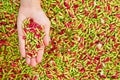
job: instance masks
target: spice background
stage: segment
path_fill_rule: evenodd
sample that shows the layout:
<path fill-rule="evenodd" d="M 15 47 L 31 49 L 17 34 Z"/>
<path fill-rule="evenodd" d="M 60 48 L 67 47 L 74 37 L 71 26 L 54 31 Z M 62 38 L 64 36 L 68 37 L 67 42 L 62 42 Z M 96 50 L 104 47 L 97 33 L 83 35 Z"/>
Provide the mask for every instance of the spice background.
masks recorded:
<path fill-rule="evenodd" d="M 34 68 L 29 66 L 25 63 L 25 59 L 21 59 L 18 44 L 18 38 L 16 22 L 18 11 L 20 5 L 19 0 L 0 0 L 0 77 L 2 80 L 11 79 L 9 80 L 16 79 L 14 80 L 25 79 L 31 79 L 35 80 L 35 79 L 39 78 L 39 80 L 120 80 L 120 1 L 118 0 L 66 0 L 68 1 L 62 0 L 42 0 L 42 7 L 45 12 L 50 20 L 51 22 L 51 28 L 50 33 L 51 41 L 50 45 L 45 48 L 45 50 L 43 58 L 41 63 Z"/>

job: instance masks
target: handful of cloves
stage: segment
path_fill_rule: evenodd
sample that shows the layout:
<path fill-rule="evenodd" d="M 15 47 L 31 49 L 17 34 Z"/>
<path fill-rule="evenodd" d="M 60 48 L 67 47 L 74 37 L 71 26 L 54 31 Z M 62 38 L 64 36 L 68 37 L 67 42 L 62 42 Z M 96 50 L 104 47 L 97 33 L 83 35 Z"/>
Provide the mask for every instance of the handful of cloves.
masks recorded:
<path fill-rule="evenodd" d="M 23 28 L 24 35 L 23 38 L 25 40 L 25 44 L 26 56 L 30 58 L 38 56 L 37 55 L 38 51 L 43 44 L 43 38 L 45 34 L 44 31 L 44 26 L 37 24 L 39 23 L 34 22 L 34 20 L 30 18 L 26 18 L 28 19 L 25 19 L 23 23 L 24 23 Z"/>

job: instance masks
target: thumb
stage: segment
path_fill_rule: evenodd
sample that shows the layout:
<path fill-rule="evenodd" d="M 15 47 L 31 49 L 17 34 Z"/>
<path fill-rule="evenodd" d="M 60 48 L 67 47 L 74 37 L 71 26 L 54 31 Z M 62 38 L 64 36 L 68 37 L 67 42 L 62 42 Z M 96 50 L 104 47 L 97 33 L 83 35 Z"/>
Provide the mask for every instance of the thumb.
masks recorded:
<path fill-rule="evenodd" d="M 50 28 L 50 23 L 49 25 L 45 25 L 45 30 L 44 28 L 45 35 L 43 39 L 45 46 L 48 46 L 50 41 L 50 34 L 49 36 Z"/>
<path fill-rule="evenodd" d="M 40 25 L 44 25 L 44 29 L 45 35 L 43 39 L 43 41 L 46 47 L 47 45 L 48 47 L 50 40 L 50 35 L 49 37 L 50 28 L 50 24 L 51 26 L 49 19 L 45 17 L 46 19 L 43 20 L 43 23 L 41 23 L 41 18 L 35 18 L 34 21 L 38 23 Z"/>

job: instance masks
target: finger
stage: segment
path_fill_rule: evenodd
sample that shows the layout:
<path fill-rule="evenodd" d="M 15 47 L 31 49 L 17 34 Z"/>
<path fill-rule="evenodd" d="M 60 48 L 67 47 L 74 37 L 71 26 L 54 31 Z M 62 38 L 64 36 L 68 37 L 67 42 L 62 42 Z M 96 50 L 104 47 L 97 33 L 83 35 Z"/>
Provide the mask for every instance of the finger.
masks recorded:
<path fill-rule="evenodd" d="M 35 67 L 37 63 L 36 62 L 36 58 L 34 57 L 32 58 L 31 58 L 30 62 L 31 66 Z"/>
<path fill-rule="evenodd" d="M 38 54 L 36 58 L 37 63 L 40 63 L 42 59 L 44 51 L 44 46 L 41 46 L 40 51 L 39 49 Z"/>
<path fill-rule="evenodd" d="M 30 58 L 26 57 L 26 62 L 29 66 L 30 64 Z"/>
<path fill-rule="evenodd" d="M 43 39 L 45 46 L 48 46 L 50 41 L 50 34 L 49 36 L 50 32 L 49 34 L 50 30 L 50 24 L 46 25 L 45 26 L 45 30 L 44 28 L 45 35 Z"/>
<path fill-rule="evenodd" d="M 22 25 L 25 18 L 26 20 L 26 17 L 20 14 L 19 15 L 17 21 L 17 26 L 18 32 L 19 42 L 20 52 L 22 57 L 25 57 L 25 40 L 23 38 L 24 34 L 23 33 Z"/>

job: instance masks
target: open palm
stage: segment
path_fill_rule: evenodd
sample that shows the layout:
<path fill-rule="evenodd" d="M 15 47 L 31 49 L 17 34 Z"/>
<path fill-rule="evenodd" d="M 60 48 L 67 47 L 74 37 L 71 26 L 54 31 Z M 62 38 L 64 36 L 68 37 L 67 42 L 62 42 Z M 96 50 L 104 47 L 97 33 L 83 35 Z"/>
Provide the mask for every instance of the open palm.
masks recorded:
<path fill-rule="evenodd" d="M 21 56 L 26 58 L 26 63 L 32 66 L 36 66 L 36 64 L 41 62 L 44 51 L 45 45 L 46 47 L 49 43 L 50 39 L 49 35 L 50 25 L 50 21 L 49 20 L 42 9 L 40 8 L 36 9 L 24 8 L 20 7 L 19 10 L 19 12 L 17 22 L 18 35 L 19 39 L 19 44 Z M 46 28 L 44 29 L 45 35 L 45 37 L 43 39 L 44 44 L 41 44 L 44 46 L 41 46 L 40 50 L 38 52 L 38 56 L 33 58 L 30 58 L 26 57 L 25 48 L 25 40 L 22 38 L 24 35 L 22 27 L 23 22 L 27 17 L 28 19 L 28 17 L 33 19 L 34 21 L 40 25 L 42 25 Z"/>

